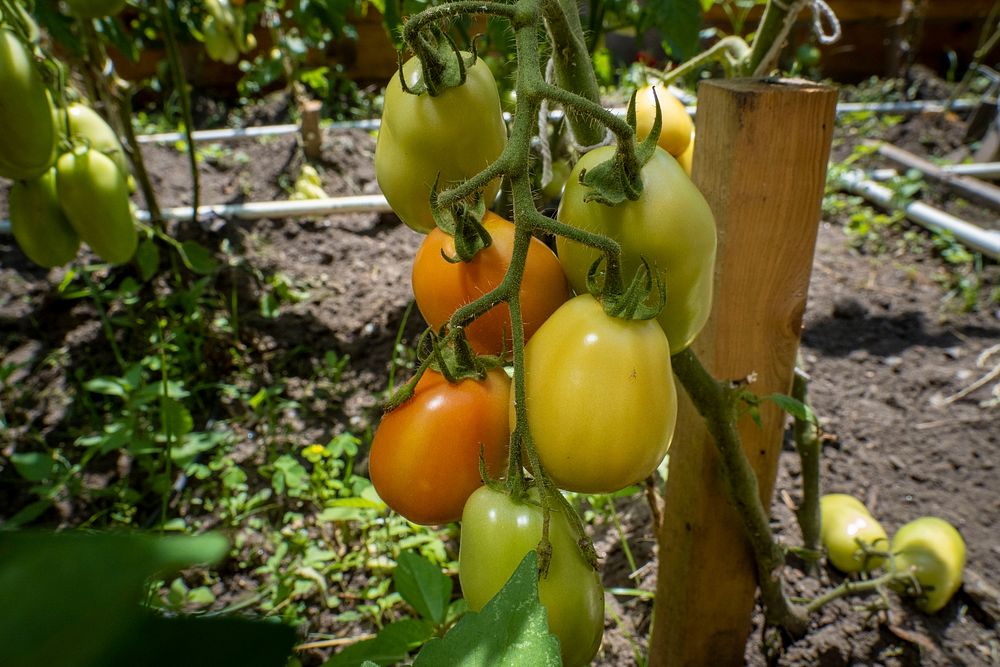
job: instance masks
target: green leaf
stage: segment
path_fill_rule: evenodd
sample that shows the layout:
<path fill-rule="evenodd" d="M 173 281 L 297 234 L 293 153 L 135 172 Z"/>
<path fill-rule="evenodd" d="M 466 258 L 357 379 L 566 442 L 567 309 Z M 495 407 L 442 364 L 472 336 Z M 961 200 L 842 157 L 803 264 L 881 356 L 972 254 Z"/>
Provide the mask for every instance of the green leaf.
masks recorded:
<path fill-rule="evenodd" d="M 219 264 L 215 260 L 209 250 L 200 244 L 194 241 L 189 240 L 182 243 L 179 251 L 182 259 L 187 267 L 197 274 L 206 275 L 214 273 L 218 268 Z"/>
<path fill-rule="evenodd" d="M 24 479 L 34 482 L 40 481 L 50 477 L 54 464 L 52 457 L 48 454 L 39 452 L 13 453 L 10 458 L 16 470 Z"/>
<path fill-rule="evenodd" d="M 411 625 L 403 625 L 407 622 L 421 624 L 412 618 L 385 626 L 376 637 L 356 643 L 345 648 L 325 662 L 323 667 L 356 667 L 363 664 L 372 663 L 379 665 L 389 665 L 401 662 L 407 658 L 412 648 L 411 639 L 416 635 Z M 429 627 L 427 633 L 423 640 L 430 636 Z"/>
<path fill-rule="evenodd" d="M 662 0 L 657 3 L 650 3 L 653 7 L 657 8 L 656 23 L 669 47 L 670 53 L 679 61 L 687 60 L 698 52 L 699 42 L 699 36 L 702 20 L 702 9 L 700 0 Z"/>
<path fill-rule="evenodd" d="M 157 572 L 217 561 L 228 552 L 228 542 L 222 535 L 159 538 L 137 533 L 98 534 L 75 531 L 56 533 L 29 531 L 0 532 L 0 628 L 4 628 L 0 648 L 0 664 L 9 667 L 33 667 L 46 664 L 62 667 L 89 667 L 93 665 L 130 664 L 152 665 L 153 654 L 167 649 L 153 641 L 154 632 L 139 604 L 144 597 L 146 580 Z M 192 644 L 190 637 L 172 636 L 174 664 L 202 664 L 178 657 L 177 650 L 183 649 L 193 655 L 211 648 Z M 131 659 L 113 660 L 106 659 L 121 647 L 131 645 L 150 654 L 131 652 Z M 214 630 L 202 633 L 218 646 L 228 646 L 228 642 Z M 255 628 L 261 639 L 268 631 Z M 251 635 L 243 641 L 255 641 Z"/>
<path fill-rule="evenodd" d="M 808 422 L 814 424 L 818 424 L 818 420 L 812 409 L 804 403 L 790 396 L 776 393 L 765 397 L 775 403 L 783 410 L 798 420 Z"/>
<path fill-rule="evenodd" d="M 308 485 L 309 473 L 302 464 L 293 456 L 284 454 L 275 461 L 274 465 L 276 472 L 272 479 L 272 485 L 277 493 L 281 494 L 287 490 L 288 494 L 294 497 L 300 494 Z"/>
<path fill-rule="evenodd" d="M 405 601 L 413 607 L 419 615 L 437 625 L 443 624 L 446 619 L 453 588 L 453 583 L 450 577 L 443 574 L 440 568 L 415 552 L 404 552 L 399 555 L 393 577 L 395 587 Z"/>
<path fill-rule="evenodd" d="M 151 279 L 155 274 L 159 266 L 160 256 L 159 249 L 155 242 L 149 239 L 145 239 L 138 247 L 135 256 L 135 260 L 138 267 L 141 280 L 145 282 Z"/>
<path fill-rule="evenodd" d="M 535 667 L 559 667 L 561 662 L 558 638 L 548 632 L 545 609 L 538 600 L 537 579 L 537 554 L 533 549 L 527 555 L 498 594 L 477 613 L 467 613 L 443 638 L 430 640 L 419 653 L 413 667 L 433 667 L 441 665 L 452 667 L 478 667 L 486 665 L 493 667 L 521 667 L 526 664 Z"/>
<path fill-rule="evenodd" d="M 219 431 L 204 431 L 187 434 L 181 442 L 171 447 L 170 451 L 171 459 L 178 465 L 182 467 L 186 466 L 192 462 L 198 454 L 211 450 L 229 441 L 230 433 Z"/>
<path fill-rule="evenodd" d="M 130 387 L 126 387 L 121 379 L 112 377 L 99 377 L 86 381 L 83 386 L 85 390 L 95 393 L 114 396 L 125 397 Z"/>
<path fill-rule="evenodd" d="M 163 434 L 169 438 L 173 439 L 177 439 L 189 433 L 193 430 L 194 423 L 190 411 L 179 401 L 173 398 L 168 397 L 164 397 L 161 404 L 161 413 Z"/>

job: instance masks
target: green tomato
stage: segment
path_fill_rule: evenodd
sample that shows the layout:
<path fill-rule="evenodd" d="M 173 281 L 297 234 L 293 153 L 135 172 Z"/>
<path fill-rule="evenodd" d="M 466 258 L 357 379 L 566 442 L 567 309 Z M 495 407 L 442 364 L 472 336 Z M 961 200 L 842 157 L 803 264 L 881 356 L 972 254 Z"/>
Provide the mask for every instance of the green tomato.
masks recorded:
<path fill-rule="evenodd" d="M 75 257 L 79 249 L 81 239 L 69 223 L 60 207 L 56 194 L 56 174 L 54 168 L 36 179 L 16 182 L 10 190 L 9 199 L 9 211 L 12 233 L 18 244 L 27 257 L 40 266 L 48 268 L 64 265 Z"/>
<path fill-rule="evenodd" d="M 68 132 L 71 139 L 81 143 L 87 143 L 89 147 L 103 153 L 112 159 L 126 177 L 129 175 L 128 163 L 122 146 L 116 133 L 100 115 L 84 104 L 74 103 L 67 108 L 67 114 L 69 121 L 69 127 Z"/>
<path fill-rule="evenodd" d="M 64 0 L 73 14 L 81 18 L 90 19 L 117 15 L 126 6 L 126 0 Z"/>
<path fill-rule="evenodd" d="M 594 297 L 586 293 L 569 300 L 553 313 L 534 334 L 525 349 L 525 395 L 529 430 L 543 468 L 559 488 L 582 493 L 611 493 L 644 479 L 660 465 L 669 447 L 676 422 L 677 398 L 666 336 L 654 320 L 628 321 L 607 315 Z M 513 391 L 509 419 L 514 423 Z"/>
<path fill-rule="evenodd" d="M 878 550 L 886 550 L 889 542 L 886 532 L 860 501 L 846 494 L 830 494 L 820 498 L 821 526 L 820 536 L 831 563 L 842 572 L 849 573 L 867 571 L 881 566 L 885 559 L 877 557 L 866 558 L 858 542 Z"/>
<path fill-rule="evenodd" d="M 552 172 L 551 180 L 542 188 L 541 192 L 544 202 L 552 201 L 560 197 L 567 181 L 571 170 L 567 161 L 561 158 L 552 162 L 551 168 Z"/>
<path fill-rule="evenodd" d="M 58 200 L 70 223 L 79 235 L 99 257 L 113 265 L 129 261 L 137 248 L 138 237 L 129 206 L 129 193 L 126 179 L 112 159 L 94 149 L 82 149 L 61 155 L 56 166 Z"/>
<path fill-rule="evenodd" d="M 920 590 L 916 606 L 929 613 L 933 613 L 944 607 L 961 584 L 966 558 L 966 545 L 959 532 L 949 522 L 937 517 L 924 516 L 914 520 L 901 527 L 893 536 L 891 550 L 894 555 L 897 572 L 912 574 L 920 584 Z"/>
<path fill-rule="evenodd" d="M 607 145 L 587 153 L 575 166 L 568 180 L 558 212 L 558 220 L 580 229 L 609 236 L 621 244 L 624 276 L 629 280 L 640 265 L 640 257 L 644 257 L 661 272 L 667 287 L 667 302 L 658 319 L 670 343 L 671 354 L 675 354 L 686 348 L 702 328 L 710 313 L 716 246 L 716 231 L 714 219 L 706 201 L 676 160 L 661 148 L 657 148 L 652 158 L 642 169 L 643 192 L 638 200 L 624 202 L 613 207 L 584 199 L 590 189 L 579 182 L 581 172 L 613 157 L 616 148 Z M 586 275 L 599 252 L 592 248 L 561 237 L 557 240 L 558 254 L 571 284 L 578 294 L 586 292 Z"/>
<path fill-rule="evenodd" d="M 10 30 L 0 27 L 0 176 L 12 179 L 27 179 L 39 177 L 47 171 L 54 160 L 58 139 L 58 132 L 49 95 L 34 62 L 34 57 Z"/>
<path fill-rule="evenodd" d="M 488 67 L 480 58 L 467 70 L 465 84 L 450 88 L 433 97 L 426 93 L 416 95 L 403 92 L 398 70 L 385 89 L 383 114 L 375 154 L 375 166 L 378 183 L 389 204 L 403 222 L 418 232 L 426 233 L 435 227 L 430 207 L 430 195 L 435 179 L 439 176 L 439 189 L 443 190 L 475 175 L 497 159 L 505 147 L 507 139 L 496 83 Z M 421 79 L 420 61 L 415 57 L 407 61 L 402 68 L 407 84 L 412 90 Z M 500 178 L 487 185 L 483 193 L 487 205 L 495 198 L 500 186 Z"/>
<path fill-rule="evenodd" d="M 543 512 L 538 503 L 538 492 L 533 488 L 526 501 L 516 501 L 506 493 L 483 486 L 470 496 L 463 510 L 459 554 L 459 576 L 464 596 L 471 610 L 478 611 L 500 590 L 528 552 L 536 548 L 542 536 Z M 559 638 L 564 665 L 571 666 L 589 664 L 601 644 L 604 625 L 604 593 L 599 577 L 582 556 L 577 545 L 577 535 L 565 515 L 553 511 L 550 520 L 549 538 L 553 548 L 548 575 L 539 579 L 539 598 L 547 613 L 549 630 Z"/>

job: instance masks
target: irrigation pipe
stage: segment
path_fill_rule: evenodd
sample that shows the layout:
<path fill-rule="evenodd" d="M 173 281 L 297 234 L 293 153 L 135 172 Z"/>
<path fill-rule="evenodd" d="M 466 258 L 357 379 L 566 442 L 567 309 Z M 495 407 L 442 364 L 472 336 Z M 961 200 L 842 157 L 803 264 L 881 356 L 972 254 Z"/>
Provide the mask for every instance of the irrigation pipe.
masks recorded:
<path fill-rule="evenodd" d="M 884 142 L 879 145 L 877 150 L 879 155 L 898 165 L 908 169 L 915 169 L 923 174 L 928 180 L 939 183 L 952 190 L 961 196 L 981 203 L 996 209 L 1000 209 L 1000 187 L 984 181 L 946 171 L 937 165 L 923 158 L 890 143 Z"/>
<path fill-rule="evenodd" d="M 191 138 L 196 142 L 225 141 L 259 137 L 293 135 L 299 133 L 301 128 L 296 124 L 284 124 L 279 125 L 242 128 L 228 128 L 194 131 Z M 860 112 L 889 113 L 918 113 L 926 111 L 944 111 L 947 101 L 915 101 L 911 102 L 868 103 L 840 103 L 837 107 L 837 114 Z M 323 131 L 341 131 L 353 129 L 359 129 L 371 131 L 378 130 L 380 126 L 380 119 L 367 119 L 363 120 L 333 122 L 322 126 Z M 165 132 L 137 136 L 141 144 L 172 143 L 184 140 L 184 134 L 180 132 Z M 978 100 L 958 100 L 952 104 L 952 109 L 963 110 L 971 109 L 978 104 Z M 549 115 L 550 122 L 559 122 L 563 117 L 563 110 L 552 110 Z M 627 109 L 622 107 L 611 109 L 612 113 L 624 117 Z M 689 105 L 685 107 L 688 113 L 693 116 L 697 106 Z M 506 121 L 510 121 L 511 115 L 505 112 L 504 117 Z"/>
<path fill-rule="evenodd" d="M 912 202 L 902 208 L 907 217 L 920 225 L 932 230 L 945 230 L 953 234 L 961 243 L 994 259 L 1000 261 L 1000 231 L 986 230 L 921 202 Z M 894 210 L 898 208 L 894 191 L 870 180 L 860 171 L 851 171 L 842 175 L 833 182 L 838 188 L 862 197 L 886 210 Z"/>
<path fill-rule="evenodd" d="M 231 219 L 254 220 L 264 218 L 285 218 L 319 216 L 354 213 L 384 213 L 392 211 L 383 194 L 373 195 L 348 196 L 318 199 L 273 201 L 236 204 L 225 204 L 203 205 L 198 207 L 198 219 L 202 221 L 217 219 Z M 194 214 L 190 206 L 160 209 L 163 220 L 190 220 Z M 10 220 L 1 219 L 0 224 L 0 233 L 10 234 Z M 135 215 L 140 222 L 149 222 L 150 218 L 148 211 L 140 210 Z"/>

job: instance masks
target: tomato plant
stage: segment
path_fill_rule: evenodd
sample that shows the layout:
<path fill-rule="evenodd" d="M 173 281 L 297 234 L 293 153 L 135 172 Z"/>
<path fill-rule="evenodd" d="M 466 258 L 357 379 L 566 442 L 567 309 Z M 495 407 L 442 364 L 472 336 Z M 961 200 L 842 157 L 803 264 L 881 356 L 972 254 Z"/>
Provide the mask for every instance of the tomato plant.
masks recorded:
<path fill-rule="evenodd" d="M 446 260 L 455 256 L 455 239 L 436 227 L 429 233 L 415 256 L 412 275 L 413 290 L 417 306 L 431 328 L 439 330 L 456 310 L 499 286 L 511 263 L 515 228 L 512 223 L 488 211 L 482 223 L 493 240 L 490 246 L 477 252 L 469 262 L 455 262 Z M 560 264 L 554 253 L 538 239 L 531 238 L 520 293 L 525 339 L 530 338 L 547 317 L 569 298 L 569 289 Z M 507 304 L 502 302 L 465 327 L 466 337 L 476 353 L 498 355 L 503 351 L 510 353 L 512 346 L 510 313 Z"/>
<path fill-rule="evenodd" d="M 527 553 L 537 547 L 542 537 L 543 514 L 537 491 L 533 488 L 526 499 L 516 500 L 503 491 L 482 487 L 470 496 L 462 515 L 459 560 L 459 576 L 464 597 L 473 611 L 479 611 L 501 588 Z M 583 558 L 577 544 L 578 536 L 565 515 L 553 511 L 548 535 L 552 545 L 552 555 L 546 575 L 539 579 L 539 597 L 547 612 L 550 631 L 559 638 L 563 662 L 568 666 L 589 664 L 601 644 L 604 624 L 604 591 L 597 573 Z"/>
<path fill-rule="evenodd" d="M 33 55 L 17 37 L 6 27 L 0 25 L 0 128 L 5 128 L 0 134 L 0 176 L 12 179 L 26 179 L 38 177 L 46 172 L 54 160 L 58 137 L 57 127 L 49 94 L 35 65 Z"/>
<path fill-rule="evenodd" d="M 72 13 L 81 18 L 88 19 L 98 18 L 117 15 L 124 7 L 127 0 L 64 0 Z"/>
<path fill-rule="evenodd" d="M 97 150 L 80 147 L 61 156 L 56 165 L 56 179 L 58 200 L 70 223 L 80 237 L 102 259 L 114 265 L 130 261 L 138 245 L 138 237 L 130 209 L 128 187 L 125 177 L 112 159 Z"/>
<path fill-rule="evenodd" d="M 507 462 L 509 435 L 506 412 L 509 398 L 510 381 L 502 369 L 493 369 L 482 380 L 465 379 L 450 384 L 441 373 L 428 369 L 418 382 L 410 399 L 384 415 L 372 442 L 369 466 L 370 477 L 381 498 L 393 509 L 414 523 L 437 524 L 458 520 L 468 496 L 483 483 L 480 474 L 480 452 L 491 476 L 500 476 Z"/>
<path fill-rule="evenodd" d="M 636 113 L 636 135 L 639 140 L 645 139 L 651 132 L 656 112 L 656 103 L 659 102 L 662 118 L 662 127 L 657 144 L 676 158 L 680 157 L 690 145 L 694 128 L 692 120 L 683 103 L 664 86 L 657 86 L 646 86 L 638 90 L 635 97 Z"/>
<path fill-rule="evenodd" d="M 649 476 L 664 458 L 672 437 L 677 415 L 677 398 L 672 374 L 668 341 L 654 320 L 623 320 L 606 314 L 600 302 L 588 293 L 568 301 L 545 322 L 525 348 L 525 392 L 529 429 L 542 466 L 558 488 L 585 493 L 606 493 L 616 491 Z"/>
<path fill-rule="evenodd" d="M 411 94 L 403 91 L 398 70 L 386 87 L 382 119 L 375 155 L 376 176 L 381 189 L 393 210 L 405 224 L 422 233 L 430 232 L 435 226 L 430 207 L 431 190 L 437 177 L 442 188 L 475 175 L 498 157 L 506 144 L 507 134 L 502 115 L 496 83 L 488 67 L 480 58 L 466 69 L 466 80 L 462 85 L 449 88 L 432 97 L 429 93 Z M 409 89 L 417 89 L 422 77 L 419 58 L 413 57 L 402 66 L 402 73 Z M 482 195 L 488 204 L 499 191 L 500 180 L 496 179 L 489 184 Z"/>
<path fill-rule="evenodd" d="M 609 146 L 590 151 L 577 163 L 568 181 L 558 213 L 558 220 L 574 227 L 613 238 L 621 244 L 624 275 L 634 275 L 643 256 L 662 273 L 667 287 L 667 302 L 658 319 L 670 342 L 671 353 L 676 354 L 688 346 L 703 326 L 710 312 L 716 244 L 716 235 L 714 219 L 706 201 L 674 158 L 660 148 L 640 171 L 644 190 L 638 200 L 624 202 L 612 207 L 593 201 L 584 201 L 589 189 L 580 182 L 580 173 L 612 158 L 615 149 Z M 579 294 L 586 291 L 586 274 L 599 253 L 591 247 L 560 237 L 557 242 L 558 254 L 572 286 Z"/>
<path fill-rule="evenodd" d="M 46 268 L 64 265 L 75 257 L 79 249 L 80 239 L 69 223 L 60 207 L 56 193 L 56 177 L 54 168 L 36 179 L 15 182 L 9 193 L 9 202 L 11 229 L 14 237 L 22 251 L 35 263 Z"/>
<path fill-rule="evenodd" d="M 908 588 L 910 593 L 917 594 L 917 607 L 929 613 L 934 613 L 944 607 L 961 585 L 966 559 L 966 545 L 958 530 L 948 522 L 938 517 L 924 516 L 905 524 L 893 536 L 891 546 L 897 572 L 912 575 L 919 583 L 919 592 Z"/>
<path fill-rule="evenodd" d="M 820 539 L 827 551 L 830 562 L 838 569 L 846 573 L 866 571 L 880 567 L 884 561 L 882 557 L 867 556 L 861 546 L 877 550 L 886 550 L 888 546 L 888 536 L 880 524 L 860 501 L 853 497 L 845 494 L 827 494 L 820 499 L 821 526 Z"/>

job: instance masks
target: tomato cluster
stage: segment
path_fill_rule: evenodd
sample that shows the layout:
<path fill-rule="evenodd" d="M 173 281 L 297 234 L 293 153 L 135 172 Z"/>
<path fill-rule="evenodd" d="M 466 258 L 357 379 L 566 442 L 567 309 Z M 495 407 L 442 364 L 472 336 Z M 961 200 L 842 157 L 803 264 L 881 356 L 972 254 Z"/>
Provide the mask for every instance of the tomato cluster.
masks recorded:
<path fill-rule="evenodd" d="M 129 204 L 129 174 L 124 152 L 115 133 L 99 115 L 84 105 L 76 103 L 60 108 L 55 106 L 36 66 L 30 45 L 22 41 L 9 26 L 0 26 L 0 90 L 4 91 L 0 109 L 0 126 L 20 128 L 17 132 L 0 132 L 0 176 L 15 180 L 9 199 L 9 212 L 13 236 L 28 258 L 45 268 L 62 265 L 75 258 L 82 239 L 103 260 L 116 264 L 128 261 L 137 249 L 138 237 Z M 115 9 L 108 3 L 87 3 L 80 0 L 69 5 L 84 16 L 102 15 Z"/>
<path fill-rule="evenodd" d="M 846 573 L 866 572 L 882 567 L 891 567 L 892 586 L 902 593 L 915 597 L 917 607 L 932 614 L 944 607 L 960 586 L 966 558 L 966 545 L 956 528 L 942 518 L 927 516 L 918 518 L 900 527 L 890 541 L 886 532 L 861 501 L 847 494 L 827 494 L 820 499 L 821 539 L 829 560 L 836 568 Z"/>
<path fill-rule="evenodd" d="M 560 639 L 565 664 L 587 664 L 599 647 L 603 630 L 603 592 L 598 574 L 578 546 L 586 540 L 571 509 L 536 483 L 504 485 L 500 478 L 524 473 L 510 462 L 512 452 L 537 477 L 561 490 L 609 494 L 646 479 L 664 459 L 676 424 L 677 400 L 670 357 L 690 343 L 705 322 L 710 304 L 716 228 L 707 205 L 673 155 L 660 148 L 641 170 L 644 192 L 638 200 L 611 207 L 587 200 L 580 172 L 610 158 L 611 147 L 587 153 L 570 173 L 557 217 L 565 226 L 615 239 L 621 246 L 622 281 L 647 277 L 649 286 L 666 283 L 667 306 L 658 318 L 613 306 L 625 290 L 590 294 L 587 277 L 599 251 L 558 238 L 558 256 L 536 237 L 529 239 L 518 286 L 507 285 L 516 246 L 524 250 L 526 232 L 493 212 L 475 215 L 475 205 L 451 214 L 475 216 L 471 225 L 490 242 L 469 257 L 457 250 L 458 228 L 445 230 L 448 218 L 432 214 L 433 190 L 442 191 L 476 175 L 501 156 L 507 139 L 495 82 L 481 61 L 466 57 L 465 81 L 431 95 L 421 87 L 424 72 L 417 57 L 406 62 L 387 87 L 375 161 L 379 185 L 393 209 L 408 226 L 427 235 L 413 261 L 412 284 L 416 304 L 435 336 L 434 359 L 403 401 L 384 415 L 372 441 L 369 470 L 375 488 L 390 507 L 415 523 L 462 522 L 459 575 L 469 608 L 477 611 L 499 591 L 523 556 L 541 542 L 546 512 L 552 560 L 538 587 L 551 629 Z M 508 376 L 495 368 L 509 359 L 515 342 L 508 299 L 516 292 L 523 326 L 523 405 L 518 405 Z M 490 356 L 492 370 L 457 372 L 449 364 L 464 351 Z M 690 145 L 691 123 L 681 104 L 673 100 L 687 126 L 670 130 L 672 149 L 681 155 Z M 499 184 L 483 178 L 481 197 L 493 201 Z M 476 302 L 480 312 L 471 314 L 467 307 Z"/>

